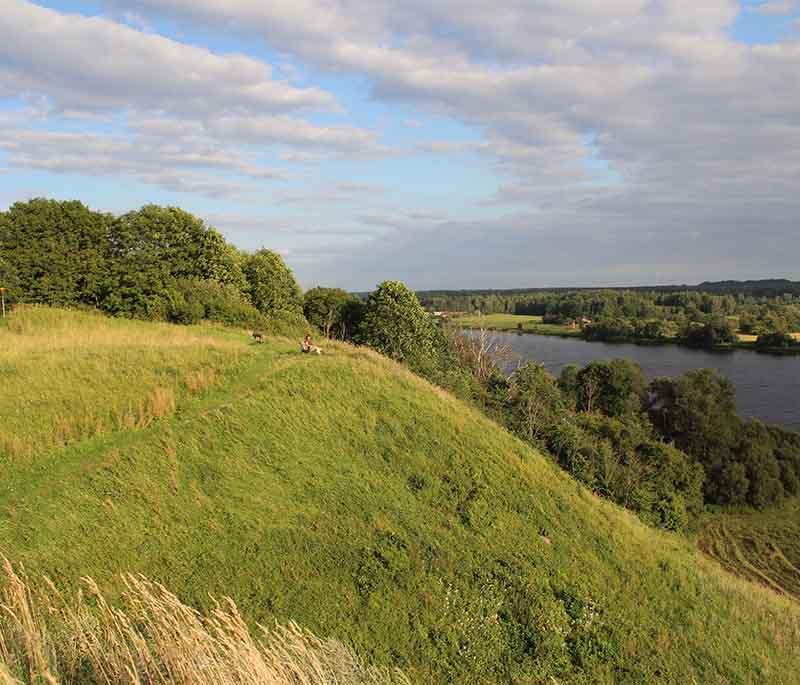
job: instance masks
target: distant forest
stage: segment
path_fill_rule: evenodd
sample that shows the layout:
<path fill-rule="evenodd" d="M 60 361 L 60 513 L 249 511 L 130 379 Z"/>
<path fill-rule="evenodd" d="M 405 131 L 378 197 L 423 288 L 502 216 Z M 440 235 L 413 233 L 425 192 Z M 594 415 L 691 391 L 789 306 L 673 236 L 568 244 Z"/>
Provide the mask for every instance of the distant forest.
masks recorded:
<path fill-rule="evenodd" d="M 584 331 L 586 337 L 592 339 L 647 339 L 652 340 L 681 338 L 705 346 L 736 342 L 736 332 L 759 337 L 771 347 L 794 346 L 795 342 L 790 333 L 800 331 L 800 282 L 776 279 L 759 281 L 735 281 L 709 282 L 694 286 L 666 286 L 597 289 L 583 288 L 456 291 L 426 291 L 417 293 L 421 301 L 430 310 L 476 314 L 508 313 L 543 317 L 545 323 L 564 323 L 585 318 L 592 322 Z"/>

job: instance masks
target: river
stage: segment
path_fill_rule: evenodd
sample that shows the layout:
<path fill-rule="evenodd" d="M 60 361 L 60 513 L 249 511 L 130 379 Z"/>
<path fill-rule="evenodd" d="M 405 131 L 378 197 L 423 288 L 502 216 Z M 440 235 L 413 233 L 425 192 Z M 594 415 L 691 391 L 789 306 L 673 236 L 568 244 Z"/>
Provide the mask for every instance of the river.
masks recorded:
<path fill-rule="evenodd" d="M 744 350 L 714 352 L 671 345 L 654 346 L 618 343 L 587 342 L 580 339 L 538 335 L 496 332 L 492 334 L 498 342 L 509 345 L 516 354 L 523 358 L 539 361 L 554 375 L 558 376 L 565 365 L 572 364 L 583 366 L 593 361 L 626 358 L 638 362 L 649 380 L 662 376 L 678 376 L 695 368 L 713 368 L 736 384 L 738 412 L 744 418 L 754 418 L 792 430 L 800 431 L 800 356 L 775 356 Z"/>

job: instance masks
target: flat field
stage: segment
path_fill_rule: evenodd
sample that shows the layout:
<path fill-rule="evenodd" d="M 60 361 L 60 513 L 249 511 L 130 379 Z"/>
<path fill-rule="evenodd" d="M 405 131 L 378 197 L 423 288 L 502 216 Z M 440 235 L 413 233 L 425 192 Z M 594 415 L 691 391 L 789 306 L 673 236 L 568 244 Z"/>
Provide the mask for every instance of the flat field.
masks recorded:
<path fill-rule="evenodd" d="M 547 335 L 580 336 L 579 330 L 566 325 L 544 324 L 541 316 L 534 316 L 510 314 L 488 314 L 486 315 L 473 315 L 463 316 L 453 319 L 455 324 L 464 328 L 481 328 L 499 331 L 519 331 Z"/>

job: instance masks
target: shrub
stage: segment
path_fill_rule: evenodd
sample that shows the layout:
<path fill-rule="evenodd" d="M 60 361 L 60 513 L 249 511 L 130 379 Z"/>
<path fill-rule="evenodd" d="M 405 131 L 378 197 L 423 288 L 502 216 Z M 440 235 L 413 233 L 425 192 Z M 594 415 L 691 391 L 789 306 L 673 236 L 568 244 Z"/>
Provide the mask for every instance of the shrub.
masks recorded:
<path fill-rule="evenodd" d="M 226 325 L 253 328 L 265 327 L 265 318 L 236 287 L 211 280 L 180 279 L 170 293 L 167 317 L 172 322 L 186 324 L 196 323 L 202 319 L 220 322 Z"/>

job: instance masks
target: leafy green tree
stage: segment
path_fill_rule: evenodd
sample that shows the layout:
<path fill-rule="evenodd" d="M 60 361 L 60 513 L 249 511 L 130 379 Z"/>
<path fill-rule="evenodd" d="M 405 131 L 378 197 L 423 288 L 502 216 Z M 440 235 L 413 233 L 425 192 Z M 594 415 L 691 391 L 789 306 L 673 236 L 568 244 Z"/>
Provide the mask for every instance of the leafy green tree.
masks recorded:
<path fill-rule="evenodd" d="M 516 370 L 509 380 L 509 390 L 508 413 L 511 430 L 530 442 L 535 442 L 543 438 L 551 425 L 567 413 L 567 405 L 556 381 L 546 370 L 542 364 L 535 362 L 528 362 Z"/>
<path fill-rule="evenodd" d="M 581 411 L 599 411 L 609 416 L 617 417 L 640 412 L 643 408 L 646 397 L 646 385 L 644 375 L 640 365 L 630 360 L 618 359 L 608 362 L 593 362 L 577 373 L 577 408 Z"/>
<path fill-rule="evenodd" d="M 322 331 L 326 337 L 336 337 L 340 339 L 346 339 L 354 334 L 358 316 L 356 311 L 360 301 L 357 297 L 343 290 L 335 288 L 315 287 L 305 293 L 303 299 L 303 310 L 307 320 Z"/>
<path fill-rule="evenodd" d="M 759 335 L 756 343 L 757 348 L 768 349 L 789 349 L 800 346 L 800 343 L 791 335 L 784 332 L 776 331 Z"/>
<path fill-rule="evenodd" d="M 359 340 L 395 360 L 404 361 L 413 367 L 425 364 L 434 356 L 435 349 L 436 325 L 421 305 L 415 293 L 398 281 L 385 281 L 369 296 L 365 305 L 359 332 Z"/>
<path fill-rule="evenodd" d="M 722 344 L 730 344 L 737 341 L 737 337 L 735 329 L 732 323 L 727 318 L 721 317 L 716 317 L 711 321 L 700 326 L 690 324 L 685 328 L 683 336 L 687 344 L 698 347 L 710 348 Z"/>
<path fill-rule="evenodd" d="M 573 411 L 577 408 L 579 390 L 578 375 L 580 368 L 577 364 L 569 364 L 563 368 L 558 380 L 558 385 L 570 409 Z"/>
<path fill-rule="evenodd" d="M 716 503 L 726 503 L 729 499 L 726 482 L 739 481 L 739 470 L 727 472 L 728 481 L 723 481 L 723 474 L 730 462 L 734 461 L 733 452 L 742 425 L 736 413 L 735 389 L 731 382 L 714 371 L 705 368 L 691 371 L 676 379 L 658 378 L 650 386 L 651 397 L 649 413 L 652 422 L 658 432 L 665 440 L 674 442 L 676 446 L 704 466 L 707 474 L 706 496 L 709 501 Z"/>
<path fill-rule="evenodd" d="M 776 455 L 776 444 L 769 427 L 759 421 L 755 420 L 744 424 L 735 453 L 736 461 L 744 466 L 748 482 L 746 501 L 753 506 L 760 508 L 779 502 L 786 495 L 781 480 L 781 467 Z"/>
<path fill-rule="evenodd" d="M 292 272 L 277 253 L 266 249 L 262 249 L 253 254 L 246 256 L 244 263 L 244 272 L 247 282 L 247 292 L 254 306 L 265 315 L 272 316 L 282 313 L 302 314 L 302 297 L 300 288 L 296 281 Z"/>
<path fill-rule="evenodd" d="M 640 461 L 645 467 L 644 487 L 652 494 L 652 523 L 668 530 L 680 531 L 686 528 L 691 518 L 702 513 L 704 506 L 703 489 L 705 477 L 703 467 L 694 461 L 687 455 L 673 446 L 653 440 L 649 440 L 639 446 L 637 451 Z"/>
<path fill-rule="evenodd" d="M 99 304 L 108 286 L 108 272 L 105 257 L 110 216 L 92 211 L 80 202 L 35 199 L 27 202 L 15 203 L 7 212 L 0 214 L 0 248 L 5 264 L 5 279 L 9 281 L 10 296 L 19 301 L 56 305 Z"/>
<path fill-rule="evenodd" d="M 218 232 L 206 226 L 202 220 L 179 208 L 149 205 L 115 219 L 111 227 L 108 254 L 112 276 L 112 289 L 103 305 L 112 313 L 149 318 L 166 318 L 170 308 L 179 297 L 176 283 L 181 279 L 214 280 L 240 289 L 246 285 L 239 255 Z"/>

